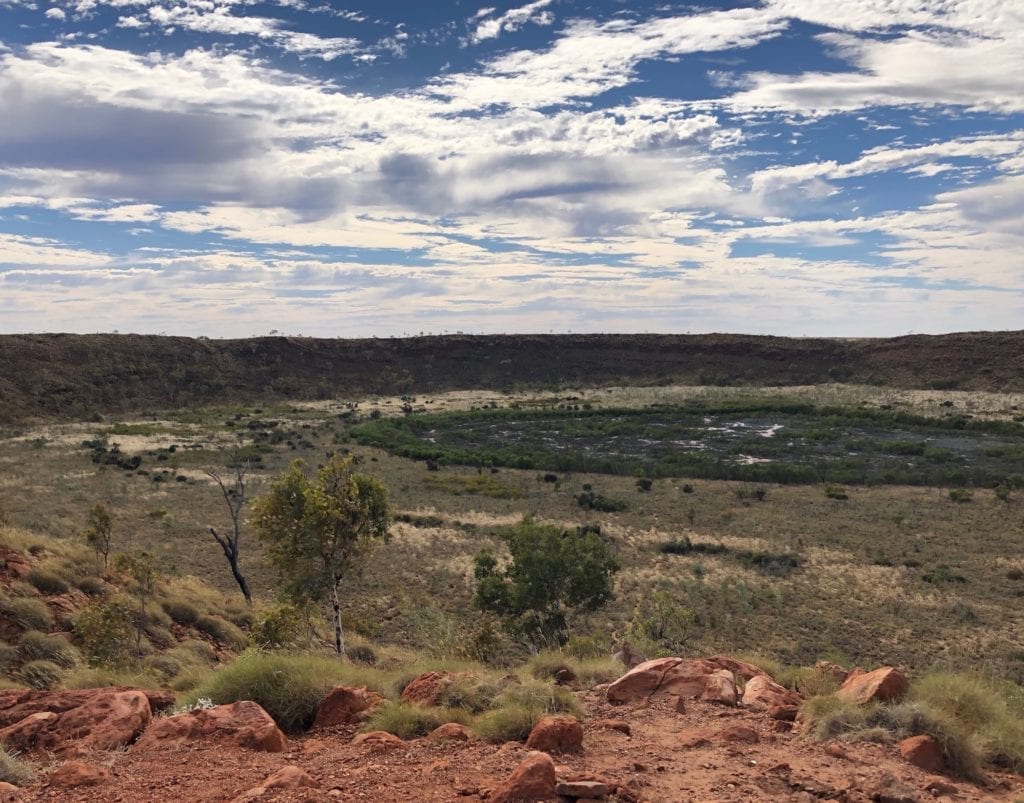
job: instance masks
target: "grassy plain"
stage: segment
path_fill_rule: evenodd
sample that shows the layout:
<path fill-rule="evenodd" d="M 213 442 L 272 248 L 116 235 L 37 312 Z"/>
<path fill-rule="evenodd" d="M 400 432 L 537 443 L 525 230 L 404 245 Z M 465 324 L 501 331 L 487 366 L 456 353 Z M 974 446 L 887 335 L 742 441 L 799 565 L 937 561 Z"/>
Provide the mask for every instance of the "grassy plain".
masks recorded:
<path fill-rule="evenodd" d="M 623 569 L 616 581 L 617 600 L 605 610 L 575 624 L 574 632 L 604 650 L 620 635 L 640 636 L 649 650 L 697 654 L 714 651 L 757 652 L 797 664 L 832 655 L 868 664 L 891 662 L 913 667 L 975 668 L 1024 681 L 1024 617 L 1023 490 L 970 489 L 969 501 L 956 501 L 946 487 L 883 485 L 826 489 L 822 483 L 784 485 L 675 477 L 654 478 L 649 491 L 641 491 L 634 476 L 556 472 L 507 468 L 438 466 L 359 445 L 350 438 L 351 427 L 382 417 L 510 406 L 549 411 L 575 406 L 637 408 L 702 400 L 716 403 L 765 397 L 919 415 L 1013 422 L 1024 406 L 1023 396 L 832 385 L 742 391 L 734 388 L 621 388 L 540 394 L 467 392 L 432 396 L 179 411 L 136 419 L 62 424 L 6 434 L 0 441 L 0 509 L 11 524 L 62 538 L 79 539 L 90 505 L 102 500 L 114 513 L 115 548 L 153 548 L 171 573 L 200 576 L 230 593 L 235 589 L 226 564 L 206 528 L 227 525 L 227 509 L 205 470 L 227 473 L 232 456 L 252 459 L 251 495 L 298 456 L 315 465 L 331 450 L 350 449 L 389 486 L 397 516 L 391 543 L 382 546 L 346 590 L 346 618 L 350 628 L 370 639 L 442 651 L 473 643 L 487 631 L 487 621 L 471 609 L 473 555 L 484 546 L 498 547 L 498 530 L 527 514 L 565 525 L 598 524 L 616 548 Z M 270 599 L 274 581 L 251 534 L 246 530 L 242 563 L 259 597 Z M 586 490 L 626 503 L 626 510 L 609 513 L 582 509 L 576 501 Z M 663 546 L 685 540 L 701 548 L 666 553 Z"/>

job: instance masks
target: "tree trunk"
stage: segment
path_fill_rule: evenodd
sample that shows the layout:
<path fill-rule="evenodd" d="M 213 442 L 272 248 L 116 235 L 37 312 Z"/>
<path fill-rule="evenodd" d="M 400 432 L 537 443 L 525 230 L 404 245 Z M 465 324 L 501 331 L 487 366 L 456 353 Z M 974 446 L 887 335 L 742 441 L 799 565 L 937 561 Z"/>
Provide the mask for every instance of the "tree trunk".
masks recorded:
<path fill-rule="evenodd" d="M 339 582 L 336 582 L 332 587 L 331 601 L 333 612 L 335 639 L 335 646 L 337 654 L 341 655 L 345 655 L 345 647 L 342 628 L 341 617 L 341 606 L 338 591 Z"/>
<path fill-rule="evenodd" d="M 249 607 L 252 607 L 253 603 L 252 594 L 247 582 L 239 567 L 237 552 L 229 557 L 229 564 L 233 575 Z"/>

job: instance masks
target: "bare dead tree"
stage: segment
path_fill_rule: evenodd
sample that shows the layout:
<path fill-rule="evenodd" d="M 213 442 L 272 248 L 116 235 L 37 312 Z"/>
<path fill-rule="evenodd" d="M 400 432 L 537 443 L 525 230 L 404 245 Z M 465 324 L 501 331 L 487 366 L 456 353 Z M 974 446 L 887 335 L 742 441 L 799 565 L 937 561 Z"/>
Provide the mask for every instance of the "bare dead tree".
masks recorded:
<path fill-rule="evenodd" d="M 217 472 L 209 471 L 205 473 L 219 486 L 229 511 L 232 525 L 231 531 L 222 536 L 210 525 L 209 530 L 213 538 L 221 548 L 229 564 L 232 573 L 247 603 L 252 605 L 252 595 L 248 584 L 239 566 L 239 553 L 241 534 L 241 514 L 246 501 L 246 478 L 249 468 L 248 460 L 237 464 L 234 470 L 234 477 L 225 481 Z"/>

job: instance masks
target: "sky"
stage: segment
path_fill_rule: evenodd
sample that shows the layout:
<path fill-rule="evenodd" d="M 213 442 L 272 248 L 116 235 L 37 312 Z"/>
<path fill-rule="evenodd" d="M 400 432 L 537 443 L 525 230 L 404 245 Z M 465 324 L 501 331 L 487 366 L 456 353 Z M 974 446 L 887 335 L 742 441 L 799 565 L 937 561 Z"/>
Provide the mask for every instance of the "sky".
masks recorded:
<path fill-rule="evenodd" d="M 381 337 L 450 332 L 708 332 L 857 337 L 1024 328 L 1024 3 L 1019 0 L 768 0 L 692 5 L 639 1 L 434 2 L 290 0 L 0 0 L 0 332 L 129 332 L 235 337 L 270 334 Z"/>

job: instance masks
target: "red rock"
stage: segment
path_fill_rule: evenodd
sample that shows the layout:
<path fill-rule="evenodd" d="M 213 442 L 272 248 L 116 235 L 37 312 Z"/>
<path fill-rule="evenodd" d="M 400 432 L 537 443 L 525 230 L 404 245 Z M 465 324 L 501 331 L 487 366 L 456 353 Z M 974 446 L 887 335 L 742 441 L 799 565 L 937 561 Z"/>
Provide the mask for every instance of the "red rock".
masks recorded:
<path fill-rule="evenodd" d="M 599 799 L 607 796 L 611 791 L 608 785 L 599 781 L 587 780 L 557 782 L 555 789 L 556 795 L 579 799 Z"/>
<path fill-rule="evenodd" d="M 441 724 L 429 734 L 428 738 L 443 741 L 448 740 L 464 742 L 470 740 L 470 732 L 466 727 L 458 723 L 452 722 Z"/>
<path fill-rule="evenodd" d="M 555 766 L 550 756 L 543 752 L 533 751 L 521 762 L 509 777 L 491 793 L 488 799 L 489 803 L 517 803 L 521 801 L 546 801 L 555 797 L 556 779 Z"/>
<path fill-rule="evenodd" d="M 706 676 L 704 689 L 701 695 L 702 700 L 718 703 L 730 706 L 735 706 L 737 702 L 737 691 L 731 671 L 723 669 L 710 674 Z"/>
<path fill-rule="evenodd" d="M 50 691 L 41 691 L 26 689 L 8 689 L 0 690 L 0 728 L 6 727 L 23 719 L 31 714 L 44 711 L 60 714 L 89 703 L 96 698 L 122 692 L 137 691 L 145 695 L 154 714 L 172 707 L 176 699 L 172 692 L 116 686 L 93 689 Z"/>
<path fill-rule="evenodd" d="M 596 729 L 600 729 L 613 730 L 631 736 L 631 725 L 623 720 L 615 719 L 600 719 L 591 723 L 592 727 Z"/>
<path fill-rule="evenodd" d="M 729 671 L 746 681 L 754 677 L 767 674 L 760 667 L 743 661 L 725 656 L 712 656 L 709 660 L 721 668 Z"/>
<path fill-rule="evenodd" d="M 868 673 L 858 674 L 852 673 L 837 691 L 836 696 L 844 700 L 864 704 L 871 701 L 886 702 L 897 700 L 905 694 L 909 686 L 907 678 L 898 670 L 892 667 L 883 667 Z"/>
<path fill-rule="evenodd" d="M 51 787 L 62 788 L 66 789 L 87 786 L 96 786 L 111 780 L 113 776 L 109 769 L 80 761 L 67 761 L 51 773 L 48 780 Z"/>
<path fill-rule="evenodd" d="M 797 715 L 799 711 L 799 707 L 795 705 L 777 705 L 768 709 L 768 715 L 771 719 L 789 722 L 795 722 Z"/>
<path fill-rule="evenodd" d="M 719 732 L 715 737 L 717 741 L 729 743 L 743 743 L 754 744 L 760 742 L 760 736 L 755 730 L 747 726 L 741 725 L 732 725 Z"/>
<path fill-rule="evenodd" d="M 225 740 L 244 748 L 268 752 L 283 752 L 288 746 L 284 735 L 273 720 L 261 706 L 251 701 L 240 701 L 233 704 L 198 710 L 154 721 L 146 730 L 134 748 L 140 750 L 157 748 L 167 744 L 191 742 L 199 740 Z"/>
<path fill-rule="evenodd" d="M 771 724 L 771 731 L 777 733 L 788 733 L 794 730 L 794 723 L 792 722 L 781 720 L 773 720 Z"/>
<path fill-rule="evenodd" d="M 318 788 L 320 784 L 304 770 L 294 765 L 286 765 L 265 779 L 261 786 L 263 790 L 276 789 Z"/>
<path fill-rule="evenodd" d="M 766 675 L 760 675 L 748 680 L 742 698 L 742 705 L 757 709 L 769 709 L 781 706 L 798 706 L 802 701 L 802 697 L 797 693 L 785 688 Z"/>
<path fill-rule="evenodd" d="M 412 680 L 404 689 L 401 696 L 401 701 L 427 705 L 438 705 L 441 696 L 447 687 L 460 678 L 468 677 L 470 673 L 456 673 L 444 671 L 433 671 L 421 674 Z"/>
<path fill-rule="evenodd" d="M 732 673 L 738 668 L 742 674 L 758 670 L 750 665 L 724 657 L 717 657 L 708 659 L 661 658 L 645 662 L 635 667 L 608 686 L 606 693 L 608 701 L 614 703 L 623 703 L 641 700 L 657 700 L 672 696 L 691 698 L 701 697 L 708 686 L 710 676 L 714 676 L 713 684 L 720 684 L 725 672 Z"/>
<path fill-rule="evenodd" d="M 356 723 L 362 721 L 368 713 L 384 702 L 384 697 L 376 692 L 368 691 L 365 686 L 358 687 L 338 686 L 331 690 L 320 704 L 312 728 L 315 729 Z"/>
<path fill-rule="evenodd" d="M 934 738 L 928 735 L 918 735 L 901 740 L 897 745 L 897 749 L 906 761 L 919 768 L 931 773 L 938 773 L 942 771 L 945 765 L 942 747 Z"/>
<path fill-rule="evenodd" d="M 369 748 L 376 749 L 389 749 L 399 747 L 406 747 L 406 743 L 401 739 L 395 735 L 384 731 L 374 731 L 370 732 L 357 734 L 352 740 L 352 744 L 357 745 L 363 745 Z"/>
<path fill-rule="evenodd" d="M 12 750 L 27 752 L 51 752 L 59 754 L 89 750 L 111 750 L 130 744 L 152 719 L 152 713 L 148 697 L 140 690 L 91 689 L 73 693 L 49 693 L 38 697 L 30 692 L 9 698 L 13 704 L 11 709 L 2 711 L 2 721 L 9 722 L 21 713 L 21 717 L 0 730 L 0 740 Z M 51 701 L 54 710 L 39 710 L 39 706 Z"/>
<path fill-rule="evenodd" d="M 583 728 L 581 724 L 574 716 L 552 716 L 542 716 L 534 726 L 526 742 L 526 747 L 550 753 L 569 752 L 577 752 L 582 749 L 583 733 Z"/>

